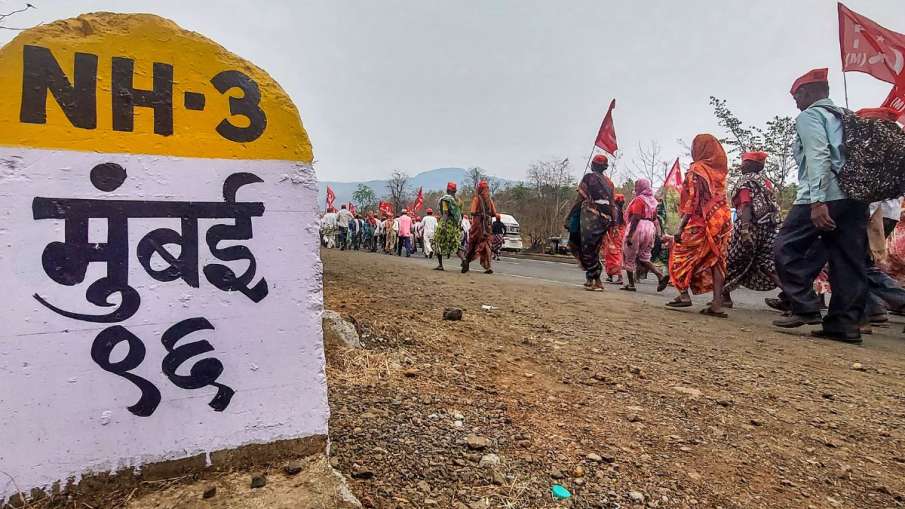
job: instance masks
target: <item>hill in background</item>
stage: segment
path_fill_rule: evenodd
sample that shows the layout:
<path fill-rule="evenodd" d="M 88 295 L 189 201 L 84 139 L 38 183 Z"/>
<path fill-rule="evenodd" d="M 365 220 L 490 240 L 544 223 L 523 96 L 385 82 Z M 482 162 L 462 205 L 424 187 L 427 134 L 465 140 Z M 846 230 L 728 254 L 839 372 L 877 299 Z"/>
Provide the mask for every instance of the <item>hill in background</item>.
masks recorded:
<path fill-rule="evenodd" d="M 453 181 L 458 183 L 461 187 L 466 178 L 466 168 L 439 168 L 415 174 L 409 181 L 409 187 L 412 192 L 416 192 L 418 188 L 422 187 L 425 193 L 431 191 L 444 190 L 448 182 Z M 326 200 L 326 186 L 330 186 L 336 195 L 335 204 L 338 209 L 341 204 L 350 202 L 354 192 L 361 183 L 370 187 L 378 198 L 384 197 L 387 193 L 386 187 L 388 179 L 376 180 L 353 182 L 319 181 L 318 196 L 319 207 L 324 208 Z M 506 179 L 493 178 L 507 183 Z"/>

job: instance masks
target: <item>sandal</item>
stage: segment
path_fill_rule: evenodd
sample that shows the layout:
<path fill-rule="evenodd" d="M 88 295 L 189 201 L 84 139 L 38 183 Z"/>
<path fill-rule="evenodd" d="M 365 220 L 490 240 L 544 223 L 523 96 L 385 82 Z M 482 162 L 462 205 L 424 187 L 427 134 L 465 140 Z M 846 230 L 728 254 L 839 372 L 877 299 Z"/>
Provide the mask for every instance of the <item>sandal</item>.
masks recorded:
<path fill-rule="evenodd" d="M 718 312 L 714 311 L 709 305 L 701 310 L 700 314 L 713 317 L 722 318 L 728 318 L 728 314 L 722 311 Z"/>
<path fill-rule="evenodd" d="M 670 279 L 668 276 L 664 276 L 659 280 L 657 288 L 657 292 L 661 292 L 665 290 L 669 285 L 670 281 Z"/>
<path fill-rule="evenodd" d="M 732 301 L 728 301 L 724 300 L 723 302 L 723 306 L 722 307 L 730 309 L 734 309 L 734 304 Z M 712 301 L 711 301 L 706 304 L 708 307 L 712 306 Z"/>
<path fill-rule="evenodd" d="M 631 292 L 635 292 L 637 291 L 636 287 L 632 286 L 626 286 L 628 285 L 620 287 L 620 290 Z"/>
<path fill-rule="evenodd" d="M 687 301 L 683 300 L 679 297 L 665 304 L 667 307 L 680 308 L 690 307 L 693 305 L 691 301 Z"/>

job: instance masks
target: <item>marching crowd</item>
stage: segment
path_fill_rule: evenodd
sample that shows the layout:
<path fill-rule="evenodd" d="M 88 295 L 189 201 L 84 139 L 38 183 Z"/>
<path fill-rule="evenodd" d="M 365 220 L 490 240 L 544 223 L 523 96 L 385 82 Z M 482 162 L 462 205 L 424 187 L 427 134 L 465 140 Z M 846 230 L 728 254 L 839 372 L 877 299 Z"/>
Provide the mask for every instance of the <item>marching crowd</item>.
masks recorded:
<path fill-rule="evenodd" d="M 657 279 L 657 292 L 673 286 L 679 294 L 665 306 L 676 308 L 692 307 L 692 294 L 712 294 L 701 314 L 726 319 L 726 309 L 733 307 L 732 292 L 741 287 L 757 291 L 781 290 L 777 298 L 764 299 L 769 306 L 784 313 L 773 325 L 785 328 L 820 325 L 814 336 L 856 344 L 872 324 L 888 321 L 887 313 L 905 314 L 905 289 L 881 267 L 887 239 L 900 219 L 905 173 L 905 136 L 896 122 L 896 112 L 883 108 L 863 109 L 854 114 L 835 105 L 829 97 L 828 69 L 815 69 L 795 80 L 790 92 L 801 112 L 796 119 L 793 151 L 798 167 L 798 188 L 793 205 L 783 218 L 773 183 L 763 174 L 769 155 L 758 150 L 741 154 L 740 178 L 728 189 L 729 162 L 724 148 L 714 135 L 698 134 L 691 146 L 692 161 L 679 191 L 680 226 L 672 235 L 665 231 L 665 207 L 646 178 L 637 181 L 629 204 L 606 175 L 609 160 L 602 153 L 594 156 L 578 187 L 578 196 L 566 219 L 570 250 L 584 271 L 586 291 L 604 291 L 603 275 L 626 291 L 636 291 L 636 281 L 652 273 Z M 486 274 L 492 273 L 491 260 L 498 257 L 505 231 L 485 180 L 479 183 L 466 215 L 456 195 L 457 185 L 451 181 L 436 210 L 428 209 L 424 218 L 404 209 L 398 218 L 387 212 L 362 217 L 343 206 L 324 215 L 321 226 L 324 246 L 410 256 L 420 249 L 427 258 L 437 258 L 437 270 L 444 270 L 443 261 L 455 255 L 461 260 L 461 272 L 469 272 L 471 262 L 478 259 Z M 843 177 L 860 182 L 859 193 L 875 184 L 886 192 L 885 199 L 872 203 L 843 192 Z M 864 162 L 872 158 L 893 161 L 893 167 L 872 175 Z M 845 144 L 856 136 L 862 137 L 855 147 Z M 827 307 L 824 294 L 832 295 Z"/>
<path fill-rule="evenodd" d="M 428 208 L 424 217 L 404 208 L 398 217 L 386 210 L 380 212 L 379 217 L 370 211 L 363 217 L 342 204 L 339 212 L 330 207 L 320 220 L 320 231 L 322 247 L 369 251 L 408 257 L 420 251 L 427 258 L 436 258 L 438 263 L 436 270 L 444 270 L 443 257 L 448 259 L 455 253 L 462 261 L 461 268 L 463 273 L 469 271 L 471 261 L 478 259 L 486 274 L 492 274 L 491 259 L 499 259 L 504 240 L 505 228 L 491 198 L 488 183 L 482 180 L 478 185 L 470 209 L 471 215 L 463 214 L 462 205 L 456 197 L 457 184 L 453 182 L 448 183 L 446 194 L 439 200 L 437 217 L 433 209 Z"/>
<path fill-rule="evenodd" d="M 877 264 L 901 213 L 902 178 L 905 173 L 905 134 L 896 123 L 897 112 L 883 108 L 863 109 L 854 114 L 835 105 L 829 98 L 828 69 L 815 69 L 795 80 L 790 92 L 801 112 L 797 118 L 793 151 L 798 167 L 798 189 L 793 205 L 783 220 L 773 185 L 763 172 L 769 154 L 749 151 L 741 156 L 741 176 L 732 189 L 727 189 L 728 161 L 721 143 L 709 133 L 695 136 L 691 150 L 692 162 L 680 190 L 681 223 L 674 235 L 665 234 L 657 200 L 647 180 L 637 181 L 633 199 L 626 208 L 605 172 L 609 163 L 604 155 L 595 156 L 578 189 L 579 198 L 567 218 L 571 249 L 586 273 L 586 290 L 603 290 L 602 275 L 605 267 L 610 278 L 619 273 L 619 254 L 628 280 L 623 289 L 633 292 L 638 269 L 658 276 L 658 292 L 672 285 L 679 295 L 665 305 L 677 308 L 692 306 L 691 294 L 713 294 L 701 314 L 723 318 L 733 305 L 731 293 L 740 286 L 759 291 L 781 289 L 778 299 L 767 299 L 767 304 L 785 314 L 772 324 L 783 329 L 822 324 L 813 336 L 860 344 L 862 332 L 868 332 L 870 324 L 887 321 L 887 312 L 905 313 L 905 289 Z M 666 249 L 668 274 L 660 273 L 651 262 L 655 248 Z M 881 172 L 868 164 L 879 160 L 890 162 Z M 882 195 L 884 199 L 870 204 L 860 196 Z M 825 293 L 832 293 L 827 310 L 823 315 Z M 730 206 L 736 209 L 734 221 Z M 849 193 L 843 192 L 843 180 Z"/>

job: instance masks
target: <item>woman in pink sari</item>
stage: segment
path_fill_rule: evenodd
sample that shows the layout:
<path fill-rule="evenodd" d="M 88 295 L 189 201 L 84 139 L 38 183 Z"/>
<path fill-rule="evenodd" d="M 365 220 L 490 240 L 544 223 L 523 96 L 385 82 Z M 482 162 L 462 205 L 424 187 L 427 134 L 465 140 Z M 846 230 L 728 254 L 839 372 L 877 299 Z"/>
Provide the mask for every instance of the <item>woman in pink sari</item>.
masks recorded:
<path fill-rule="evenodd" d="M 670 281 L 651 261 L 651 254 L 657 237 L 661 235 L 659 223 L 657 219 L 657 207 L 658 203 L 654 196 L 650 181 L 642 178 L 635 183 L 634 196 L 625 213 L 628 230 L 625 236 L 623 250 L 623 268 L 626 272 L 628 283 L 621 290 L 636 291 L 635 280 L 637 265 L 641 266 L 658 277 L 658 291 L 663 291 Z"/>

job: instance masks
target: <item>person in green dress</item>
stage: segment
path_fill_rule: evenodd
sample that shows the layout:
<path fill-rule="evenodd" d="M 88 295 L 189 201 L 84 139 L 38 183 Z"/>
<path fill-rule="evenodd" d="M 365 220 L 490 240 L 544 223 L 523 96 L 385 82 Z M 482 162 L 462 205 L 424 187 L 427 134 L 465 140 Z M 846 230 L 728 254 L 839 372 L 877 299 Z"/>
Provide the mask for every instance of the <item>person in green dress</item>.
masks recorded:
<path fill-rule="evenodd" d="M 438 205 L 439 215 L 439 223 L 434 237 L 435 251 L 437 255 L 438 265 L 435 270 L 443 271 L 443 257 L 450 258 L 454 252 L 461 258 L 461 235 L 462 203 L 456 198 L 457 186 L 455 182 L 448 182 L 446 194 L 439 201 Z"/>

